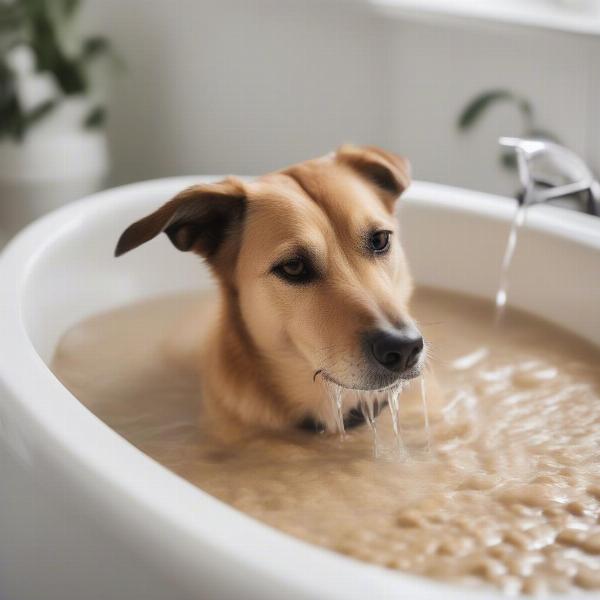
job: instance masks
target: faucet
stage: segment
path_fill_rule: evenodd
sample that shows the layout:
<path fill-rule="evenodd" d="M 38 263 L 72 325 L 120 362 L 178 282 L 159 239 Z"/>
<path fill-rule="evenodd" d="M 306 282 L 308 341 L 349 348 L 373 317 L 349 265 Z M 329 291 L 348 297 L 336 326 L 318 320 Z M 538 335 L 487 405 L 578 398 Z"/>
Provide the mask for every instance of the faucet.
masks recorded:
<path fill-rule="evenodd" d="M 521 205 L 531 205 L 571 195 L 585 193 L 579 196 L 585 203 L 584 211 L 591 215 L 600 216 L 600 184 L 591 171 L 581 158 L 569 149 L 554 142 L 544 140 L 527 138 L 501 137 L 498 142 L 501 146 L 514 149 L 516 154 L 519 177 L 522 189 L 517 198 Z"/>

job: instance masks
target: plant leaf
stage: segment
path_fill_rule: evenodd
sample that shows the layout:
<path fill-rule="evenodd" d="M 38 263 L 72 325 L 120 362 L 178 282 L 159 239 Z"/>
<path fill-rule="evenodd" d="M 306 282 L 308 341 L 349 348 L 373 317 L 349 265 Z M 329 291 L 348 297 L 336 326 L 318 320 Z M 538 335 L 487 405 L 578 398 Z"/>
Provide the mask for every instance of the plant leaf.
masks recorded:
<path fill-rule="evenodd" d="M 110 42 L 106 37 L 100 36 L 93 36 L 86 39 L 83 44 L 81 59 L 85 61 L 91 60 L 102 54 L 110 52 Z"/>
<path fill-rule="evenodd" d="M 550 131 L 539 128 L 532 128 L 525 131 L 525 136 L 536 139 L 546 140 L 558 143 L 562 143 L 561 142 L 557 135 Z"/>
<path fill-rule="evenodd" d="M 85 65 L 105 54 L 111 60 L 112 66 L 120 70 L 125 70 L 125 64 L 120 55 L 115 52 L 109 39 L 103 36 L 96 35 L 88 38 L 84 41 L 81 54 L 81 62 Z"/>
<path fill-rule="evenodd" d="M 16 96 L 16 86 L 14 73 L 2 63 L 0 61 L 0 116 L 4 111 L 6 107 L 8 107 Z"/>
<path fill-rule="evenodd" d="M 14 96 L 9 105 L 4 108 L 0 122 L 0 138 L 7 137 L 14 139 L 15 141 L 19 141 L 23 138 L 25 127 L 24 118 L 17 100 Z"/>
<path fill-rule="evenodd" d="M 79 9 L 81 4 L 81 0 L 62 0 L 63 11 L 68 17 L 72 17 Z"/>
<path fill-rule="evenodd" d="M 102 127 L 105 125 L 107 118 L 107 112 L 105 107 L 101 106 L 97 106 L 92 108 L 84 120 L 83 126 L 89 129 L 97 129 Z"/>
<path fill-rule="evenodd" d="M 82 67 L 77 60 L 67 55 L 61 45 L 61 35 L 65 34 L 65 29 L 61 26 L 62 19 L 71 20 L 67 15 L 61 15 L 57 22 L 56 8 L 65 8 L 58 4 L 37 0 L 21 0 L 27 10 L 26 18 L 28 27 L 30 31 L 30 45 L 36 57 L 36 70 L 40 72 L 47 71 L 52 73 L 64 94 L 69 95 L 84 93 L 89 87 Z"/>
<path fill-rule="evenodd" d="M 473 126 L 490 106 L 500 101 L 506 101 L 519 102 L 519 100 L 511 91 L 504 89 L 497 89 L 481 93 L 471 100 L 465 107 L 460 114 L 457 123 L 457 127 L 461 130 L 467 130 Z"/>
<path fill-rule="evenodd" d="M 506 152 L 501 152 L 500 157 L 500 162 L 502 166 L 506 169 L 511 170 L 517 170 L 517 161 L 516 154 L 511 151 L 504 151 Z"/>
<path fill-rule="evenodd" d="M 54 100 L 47 100 L 25 115 L 25 127 L 27 128 L 31 126 L 43 118 L 56 107 L 58 101 Z"/>
<path fill-rule="evenodd" d="M 525 117 L 531 119 L 533 116 L 533 108 L 529 100 L 525 99 L 526 98 L 522 98 L 520 99 L 519 100 L 519 107 L 521 111 Z"/>
<path fill-rule="evenodd" d="M 16 2 L 12 4 L 8 4 L 0 3 L 0 31 L 4 34 L 9 33 L 22 28 L 24 24 L 24 17 L 22 7 Z"/>

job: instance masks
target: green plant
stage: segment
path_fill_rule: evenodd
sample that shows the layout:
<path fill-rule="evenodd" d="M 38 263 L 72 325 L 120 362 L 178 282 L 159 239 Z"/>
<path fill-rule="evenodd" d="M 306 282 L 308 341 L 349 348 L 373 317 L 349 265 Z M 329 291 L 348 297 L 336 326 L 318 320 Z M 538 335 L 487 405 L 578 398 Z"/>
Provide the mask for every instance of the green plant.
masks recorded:
<path fill-rule="evenodd" d="M 8 137 L 18 141 L 22 139 L 30 127 L 50 113 L 66 97 L 92 93 L 91 68 L 100 57 L 107 56 L 117 61 L 107 38 L 97 35 L 81 38 L 77 35 L 77 16 L 80 6 L 80 0 L 0 0 L 0 139 Z M 34 60 L 34 69 L 38 74 L 45 73 L 51 75 L 58 92 L 32 108 L 26 108 L 19 97 L 18 82 L 19 75 L 11 64 L 10 58 L 16 49 L 23 46 L 29 48 Z M 97 102 L 83 119 L 82 126 L 89 128 L 100 127 L 105 123 L 106 111 L 102 103 Z"/>
<path fill-rule="evenodd" d="M 528 99 L 509 90 L 503 89 L 494 89 L 479 93 L 464 106 L 457 120 L 457 127 L 460 131 L 465 132 L 473 128 L 490 108 L 496 104 L 506 102 L 514 105 L 520 115 L 522 123 L 522 137 L 558 141 L 557 136 L 545 129 L 538 126 L 535 116 L 535 112 L 532 104 Z M 516 161 L 514 151 L 500 150 L 500 162 L 504 167 L 512 169 L 516 168 Z"/>

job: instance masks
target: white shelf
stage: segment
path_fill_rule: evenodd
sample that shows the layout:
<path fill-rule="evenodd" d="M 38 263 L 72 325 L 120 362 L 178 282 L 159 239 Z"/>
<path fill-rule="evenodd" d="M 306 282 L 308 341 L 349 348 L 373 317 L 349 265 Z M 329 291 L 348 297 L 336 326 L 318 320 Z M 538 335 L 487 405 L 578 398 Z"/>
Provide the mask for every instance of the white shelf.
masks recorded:
<path fill-rule="evenodd" d="M 600 0 L 368 0 L 377 10 L 388 16 L 404 17 L 409 16 L 424 17 L 422 16 L 468 19 L 505 24 L 510 24 L 587 35 L 600 36 Z"/>

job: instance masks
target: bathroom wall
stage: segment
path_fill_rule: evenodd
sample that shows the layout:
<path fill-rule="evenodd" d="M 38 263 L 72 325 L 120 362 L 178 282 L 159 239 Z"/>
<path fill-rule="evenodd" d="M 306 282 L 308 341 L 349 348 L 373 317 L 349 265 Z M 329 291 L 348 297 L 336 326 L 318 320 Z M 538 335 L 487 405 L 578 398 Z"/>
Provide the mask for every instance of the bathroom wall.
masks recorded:
<path fill-rule="evenodd" d="M 581 154 L 596 158 L 600 139 L 593 139 L 593 131 L 600 134 L 595 117 L 598 103 L 591 100 L 590 87 L 592 60 L 590 40 L 562 34 L 503 27 L 468 27 L 456 24 L 439 25 L 405 22 L 388 26 L 388 55 L 399 60 L 398 74 L 390 83 L 390 118 L 391 142 L 401 141 L 416 165 L 419 177 L 479 189 L 509 193 L 515 189 L 515 174 L 499 167 L 497 139 L 502 135 L 521 135 L 521 116 L 511 104 L 496 105 L 475 130 L 458 134 L 455 124 L 456 117 L 466 100 L 484 89 L 507 88 L 520 92 L 533 101 L 539 126 L 552 131 L 567 145 Z M 600 70 L 600 61 L 596 59 L 595 66 Z"/>
<path fill-rule="evenodd" d="M 175 174 L 212 173 L 257 173 L 325 152 L 346 140 L 382 143 L 383 120 L 380 57 L 383 48 L 380 20 L 366 7 L 347 2 L 272 0 L 247 1 L 141 0 L 91 0 L 89 20 L 93 26 L 110 34 L 128 63 L 128 71 L 115 82 L 110 130 L 114 151 L 114 181 L 122 181 Z"/>
<path fill-rule="evenodd" d="M 498 167 L 496 139 L 500 135 L 521 133 L 518 116 L 510 106 L 497 106 L 473 133 L 457 134 L 455 117 L 468 98 L 485 88 L 508 87 L 527 95 L 537 108 L 540 125 L 552 130 L 566 143 L 586 156 L 600 173 L 600 120 L 597 115 L 600 67 L 600 39 L 510 27 L 394 19 L 377 14 L 364 0 L 221 0 L 177 0 L 90 0 L 87 16 L 92 26 L 110 34 L 128 63 L 128 71 L 114 83 L 110 129 L 114 164 L 113 183 L 183 173 L 257 173 L 326 151 L 345 141 L 382 144 L 411 156 L 416 177 L 501 193 L 512 193 L 516 186 L 515 175 Z"/>

